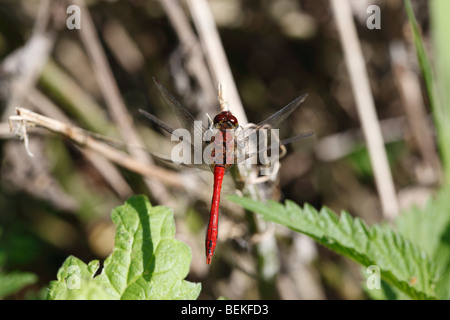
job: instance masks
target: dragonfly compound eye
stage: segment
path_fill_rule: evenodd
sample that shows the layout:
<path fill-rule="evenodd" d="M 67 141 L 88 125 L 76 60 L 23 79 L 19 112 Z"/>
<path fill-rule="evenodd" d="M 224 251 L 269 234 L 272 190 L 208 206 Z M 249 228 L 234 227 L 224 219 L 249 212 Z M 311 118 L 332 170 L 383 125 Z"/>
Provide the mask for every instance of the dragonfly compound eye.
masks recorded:
<path fill-rule="evenodd" d="M 230 117 L 228 119 L 229 122 L 233 124 L 233 126 L 237 126 L 238 124 L 238 120 L 232 115 L 230 115 Z"/>
<path fill-rule="evenodd" d="M 238 124 L 238 120 L 228 111 L 224 111 L 219 114 L 215 116 L 214 120 L 214 124 L 217 125 L 229 123 L 231 124 L 231 127 L 236 127 Z"/>

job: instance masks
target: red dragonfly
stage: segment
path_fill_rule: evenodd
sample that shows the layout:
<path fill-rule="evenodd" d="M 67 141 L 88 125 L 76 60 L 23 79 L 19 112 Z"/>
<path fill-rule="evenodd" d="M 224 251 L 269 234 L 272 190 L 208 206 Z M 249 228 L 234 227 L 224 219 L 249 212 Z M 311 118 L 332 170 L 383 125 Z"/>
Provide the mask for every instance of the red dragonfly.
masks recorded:
<path fill-rule="evenodd" d="M 242 152 L 250 139 L 267 127 L 275 128 L 293 112 L 306 98 L 306 94 L 299 97 L 274 114 L 251 129 L 243 130 L 236 118 L 222 103 L 221 91 L 219 89 L 219 99 L 221 103 L 222 111 L 211 120 L 207 128 L 200 124 L 189 111 L 180 104 L 169 92 L 166 88 L 153 78 L 154 82 L 180 123 L 184 130 L 175 130 L 147 111 L 141 109 L 138 111 L 170 134 L 183 142 L 184 146 L 188 146 L 192 155 L 196 158 L 195 164 L 208 164 L 214 174 L 214 183 L 210 215 L 205 241 L 206 257 L 206 263 L 210 265 L 217 243 L 220 196 L 225 173 L 233 166 L 253 157 L 263 151 L 278 153 L 280 146 L 310 136 L 314 133 L 306 132 L 282 141 L 277 141 L 276 147 L 264 148 L 259 148 L 257 153 L 246 154 Z M 170 159 L 172 162 L 190 165 L 189 161 L 192 157 L 182 158 L 187 161 Z M 199 142 L 198 136 L 203 138 L 200 144 L 191 143 L 193 137 L 195 142 Z"/>

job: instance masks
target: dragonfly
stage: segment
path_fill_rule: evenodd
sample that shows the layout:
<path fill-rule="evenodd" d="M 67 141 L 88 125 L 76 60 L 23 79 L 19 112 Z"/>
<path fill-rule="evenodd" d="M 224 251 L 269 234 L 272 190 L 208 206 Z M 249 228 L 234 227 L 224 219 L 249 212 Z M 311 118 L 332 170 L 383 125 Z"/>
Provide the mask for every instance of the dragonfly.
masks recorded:
<path fill-rule="evenodd" d="M 183 154 L 183 160 L 195 159 L 198 161 L 183 161 L 171 159 L 170 161 L 180 164 L 207 164 L 210 168 L 214 175 L 213 190 L 209 220 L 206 233 L 205 244 L 206 264 L 210 264 L 215 251 L 218 239 L 219 206 L 223 180 L 225 175 L 232 167 L 252 158 L 262 152 L 272 152 L 289 143 L 312 136 L 313 132 L 305 132 L 285 140 L 279 141 L 275 135 L 275 147 L 259 147 L 258 152 L 251 153 L 247 151 L 250 140 L 254 143 L 257 137 L 262 136 L 267 137 L 267 133 L 262 135 L 263 129 L 276 128 L 306 99 L 307 94 L 300 96 L 260 123 L 246 129 L 240 125 L 238 119 L 232 114 L 222 96 L 222 91 L 219 86 L 219 101 L 222 110 L 213 119 L 209 118 L 208 126 L 204 126 L 185 108 L 173 96 L 159 81 L 153 78 L 154 83 L 183 128 L 174 129 L 152 114 L 142 109 L 139 112 L 188 148 L 192 157 L 184 158 L 187 154 Z"/>

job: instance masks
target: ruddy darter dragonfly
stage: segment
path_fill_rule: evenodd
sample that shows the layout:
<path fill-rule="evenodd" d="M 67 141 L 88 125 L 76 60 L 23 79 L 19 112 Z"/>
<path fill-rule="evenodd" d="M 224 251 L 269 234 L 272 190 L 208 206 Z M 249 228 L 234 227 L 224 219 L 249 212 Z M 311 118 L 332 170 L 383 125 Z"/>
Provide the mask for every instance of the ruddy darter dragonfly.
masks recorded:
<path fill-rule="evenodd" d="M 268 118 L 255 126 L 251 129 L 246 131 L 241 128 L 237 119 L 227 110 L 223 110 L 218 114 L 214 118 L 207 128 L 195 124 L 196 119 L 192 116 L 190 112 L 185 108 L 170 94 L 168 90 L 155 79 L 153 79 L 157 87 L 182 126 L 188 131 L 191 136 L 199 135 L 203 138 L 209 130 L 210 135 L 209 144 L 203 141 L 200 151 L 204 155 L 206 152 L 206 157 L 202 158 L 204 163 L 209 165 L 214 174 L 214 183 L 210 215 L 206 236 L 205 244 L 206 254 L 206 263 L 210 264 L 216 247 L 218 235 L 218 225 L 220 196 L 224 175 L 233 166 L 255 155 L 253 154 L 238 158 L 239 150 L 238 149 L 243 147 L 242 142 L 246 142 L 251 134 L 257 133 L 263 128 L 271 127 L 275 128 L 293 112 L 305 99 L 307 95 L 302 95 Z M 184 139 L 178 132 L 153 115 L 144 110 L 140 109 L 141 113 L 160 127 L 180 140 Z M 311 136 L 312 132 L 307 132 L 279 142 L 277 148 L 288 143 Z M 199 151 L 192 143 L 189 147 L 193 153 L 197 152 L 197 157 Z M 219 92 L 219 100 L 221 99 Z"/>

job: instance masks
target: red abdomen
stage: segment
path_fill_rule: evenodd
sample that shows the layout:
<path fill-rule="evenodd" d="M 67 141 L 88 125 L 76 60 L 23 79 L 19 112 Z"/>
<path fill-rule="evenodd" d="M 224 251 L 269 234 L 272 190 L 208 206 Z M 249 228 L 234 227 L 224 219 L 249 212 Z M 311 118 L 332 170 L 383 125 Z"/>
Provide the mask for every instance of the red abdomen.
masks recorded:
<path fill-rule="evenodd" d="M 214 187 L 210 214 L 210 218 L 207 231 L 205 244 L 206 254 L 206 263 L 210 264 L 216 246 L 218 234 L 218 222 L 219 212 L 220 196 L 222 185 L 224 175 L 226 171 L 224 165 L 216 165 L 214 168 Z"/>

